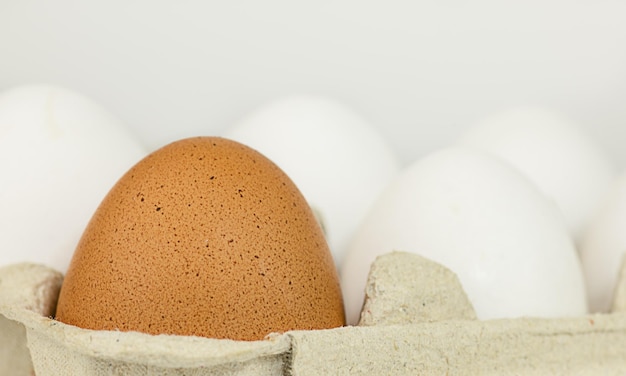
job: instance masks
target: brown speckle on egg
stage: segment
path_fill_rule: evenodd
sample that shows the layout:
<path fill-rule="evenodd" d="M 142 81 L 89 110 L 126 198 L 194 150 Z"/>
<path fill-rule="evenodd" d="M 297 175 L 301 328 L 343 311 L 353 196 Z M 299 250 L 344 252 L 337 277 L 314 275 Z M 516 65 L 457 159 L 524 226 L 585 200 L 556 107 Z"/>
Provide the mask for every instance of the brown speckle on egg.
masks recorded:
<path fill-rule="evenodd" d="M 212 137 L 198 137 L 175 142 L 156 151 L 134 166 L 110 191 L 92 218 L 76 250 L 61 291 L 56 316 L 59 321 L 87 329 L 134 331 L 248 340 L 258 340 L 270 333 L 298 329 L 319 329 L 345 325 L 342 299 L 335 267 L 322 232 L 311 210 L 294 184 L 278 167 L 258 152 L 234 141 Z"/>

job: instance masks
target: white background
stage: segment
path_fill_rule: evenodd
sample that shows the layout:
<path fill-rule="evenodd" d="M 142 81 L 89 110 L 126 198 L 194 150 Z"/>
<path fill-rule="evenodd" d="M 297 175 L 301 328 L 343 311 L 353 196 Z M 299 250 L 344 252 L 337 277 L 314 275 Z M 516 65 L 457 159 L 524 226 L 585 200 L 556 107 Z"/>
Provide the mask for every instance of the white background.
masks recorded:
<path fill-rule="evenodd" d="M 262 103 L 285 95 L 303 93 L 321 94 L 341 101 L 372 122 L 396 149 L 405 163 L 446 144 L 479 118 L 511 106 L 535 104 L 561 111 L 583 126 L 615 157 L 621 167 L 626 167 L 626 23 L 626 1 L 375 1 L 150 1 L 146 0 L 86 1 L 0 0 L 0 91 L 24 83 L 48 83 L 61 85 L 89 96 L 129 125 L 150 150 L 181 137 L 217 134 Z"/>

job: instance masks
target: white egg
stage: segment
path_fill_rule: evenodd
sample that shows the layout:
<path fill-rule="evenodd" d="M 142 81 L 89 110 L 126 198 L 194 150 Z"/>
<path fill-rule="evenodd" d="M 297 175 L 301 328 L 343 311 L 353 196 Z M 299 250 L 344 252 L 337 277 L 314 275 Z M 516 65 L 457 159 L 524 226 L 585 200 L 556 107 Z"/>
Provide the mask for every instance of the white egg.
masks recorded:
<path fill-rule="evenodd" d="M 224 136 L 243 143 L 261 152 L 287 173 L 319 216 L 324 226 L 331 251 L 337 265 L 341 264 L 348 241 L 374 201 L 399 170 L 399 164 L 394 153 L 379 134 L 363 119 L 346 107 L 334 101 L 320 97 L 298 96 L 275 101 L 252 113 L 226 132 Z"/>
<path fill-rule="evenodd" d="M 401 174 L 380 197 L 351 242 L 341 274 L 341 279 L 349 324 L 357 323 L 363 301 L 365 281 L 371 263 L 379 255 L 395 250 L 417 253 L 449 268 L 457 274 L 480 319 L 527 316 L 552 317 L 583 314 L 586 310 L 585 290 L 581 268 L 572 240 L 558 211 L 535 186 L 513 167 L 486 153 L 459 147 L 438 151 L 414 163 Z"/>
<path fill-rule="evenodd" d="M 616 180 L 584 234 L 580 243 L 580 254 L 586 281 L 590 311 L 595 312 L 606 312 L 610 310 L 614 292 L 618 279 L 621 264 L 626 254 L 626 175 Z"/>
<path fill-rule="evenodd" d="M 615 166 L 605 152 L 594 143 L 592 139 L 573 123 L 556 112 L 535 108 L 518 108 L 499 113 L 485 119 L 469 129 L 460 141 L 461 145 L 476 147 L 494 154 L 512 164 L 521 171 L 555 202 L 562 212 L 573 237 L 576 242 L 608 189 L 616 174 Z"/>
<path fill-rule="evenodd" d="M 0 256 L 0 266 L 25 261 L 44 264 L 64 272 L 67 268 L 76 245 L 91 216 L 104 196 L 122 174 L 145 155 L 144 150 L 118 121 L 100 107 L 81 95 L 62 88 L 40 85 L 20 87 L 0 93 L 0 201 L 0 238 L 2 242 Z"/>

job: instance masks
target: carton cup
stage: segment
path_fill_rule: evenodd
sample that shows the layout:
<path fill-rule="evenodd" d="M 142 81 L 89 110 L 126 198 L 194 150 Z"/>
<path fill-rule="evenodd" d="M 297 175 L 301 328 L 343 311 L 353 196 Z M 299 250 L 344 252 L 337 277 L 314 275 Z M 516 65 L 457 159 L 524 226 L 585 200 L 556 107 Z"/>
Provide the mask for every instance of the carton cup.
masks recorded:
<path fill-rule="evenodd" d="M 234 375 L 303 375 L 326 374 L 340 375 L 491 374 L 626 374 L 626 326 L 624 272 L 618 286 L 612 313 L 559 319 L 523 318 L 479 321 L 456 276 L 444 267 L 414 254 L 392 252 L 378 258 L 373 264 L 368 278 L 365 301 L 359 325 L 325 330 L 297 331 L 270 334 L 262 341 L 238 341 L 187 336 L 154 335 L 132 332 L 86 330 L 61 323 L 52 318 L 62 280 L 62 274 L 43 266 L 30 264 L 11 265 L 0 269 L 0 375 Z"/>

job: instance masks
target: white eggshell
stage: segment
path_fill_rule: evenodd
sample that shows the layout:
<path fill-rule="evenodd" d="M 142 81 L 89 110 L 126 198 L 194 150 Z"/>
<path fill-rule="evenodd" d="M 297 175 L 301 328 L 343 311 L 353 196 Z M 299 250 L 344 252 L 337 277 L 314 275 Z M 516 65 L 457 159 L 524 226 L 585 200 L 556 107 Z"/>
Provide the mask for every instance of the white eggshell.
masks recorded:
<path fill-rule="evenodd" d="M 578 241 L 582 232 L 608 189 L 616 174 L 615 166 L 605 152 L 594 143 L 592 139 L 573 123 L 556 112 L 535 108 L 516 108 L 496 114 L 481 121 L 469 129 L 460 141 L 461 145 L 476 147 L 494 154 L 512 164 L 521 171 L 558 205 L 575 240 Z"/>
<path fill-rule="evenodd" d="M 334 101 L 320 97 L 298 96 L 274 101 L 252 113 L 226 132 L 224 136 L 243 143 L 260 151 L 286 172 L 299 188 L 309 203 L 318 213 L 321 218 L 335 262 L 340 266 L 347 243 L 360 222 L 376 198 L 400 169 L 395 155 L 375 129 L 346 107 Z"/>
<path fill-rule="evenodd" d="M 64 272 L 67 268 L 75 247 L 88 221 L 104 196 L 122 174 L 145 155 L 144 150 L 118 122 L 100 107 L 79 94 L 58 87 L 33 85 L 20 87 L 0 93 L 0 203 L 0 237 L 2 241 L 0 253 L 0 265 L 27 261 L 45 264 Z"/>
<path fill-rule="evenodd" d="M 618 279 L 621 264 L 626 254 L 626 175 L 622 175 L 613 185 L 593 219 L 583 235 L 579 250 L 586 281 L 590 311 L 595 312 L 606 312 L 610 310 L 614 292 Z"/>
<path fill-rule="evenodd" d="M 485 153 L 462 148 L 449 148 L 434 153 L 416 162 L 404 171 L 379 198 L 352 241 L 342 270 L 341 279 L 348 320 L 352 324 L 357 322 L 363 301 L 365 281 L 371 262 L 379 255 L 395 250 L 414 252 L 447 266 L 457 274 L 480 319 L 526 316 L 552 317 L 583 314 L 586 310 L 585 289 L 580 265 L 572 240 L 558 211 L 535 186 L 515 169 L 498 159 Z"/>

